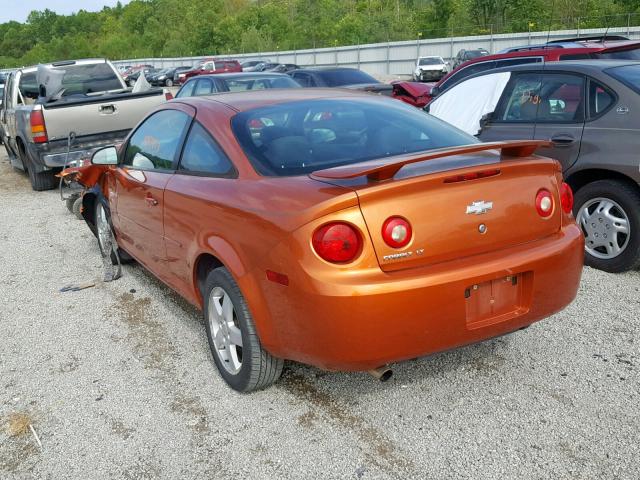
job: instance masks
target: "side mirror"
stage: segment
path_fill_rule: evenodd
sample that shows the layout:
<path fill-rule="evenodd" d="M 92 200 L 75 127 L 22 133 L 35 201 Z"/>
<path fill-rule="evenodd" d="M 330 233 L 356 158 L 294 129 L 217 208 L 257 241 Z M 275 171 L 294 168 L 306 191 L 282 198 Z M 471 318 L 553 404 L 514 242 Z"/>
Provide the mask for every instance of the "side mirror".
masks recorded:
<path fill-rule="evenodd" d="M 440 93 L 440 90 L 438 86 L 433 86 L 430 92 L 430 96 L 433 98 L 437 97 Z"/>
<path fill-rule="evenodd" d="M 106 147 L 96 151 L 91 158 L 91 163 L 94 165 L 116 165 L 118 162 L 118 153 L 116 147 L 110 146 L 111 147 Z"/>
<path fill-rule="evenodd" d="M 484 114 L 480 119 L 479 123 L 480 127 L 481 131 L 485 126 L 491 122 L 493 114 L 493 112 L 491 112 Z"/>

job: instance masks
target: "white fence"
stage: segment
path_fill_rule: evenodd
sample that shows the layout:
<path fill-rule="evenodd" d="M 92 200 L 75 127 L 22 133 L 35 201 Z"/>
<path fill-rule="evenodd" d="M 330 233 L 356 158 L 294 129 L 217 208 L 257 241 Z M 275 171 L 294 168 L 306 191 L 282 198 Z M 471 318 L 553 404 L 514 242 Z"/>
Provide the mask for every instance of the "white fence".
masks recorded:
<path fill-rule="evenodd" d="M 485 48 L 492 53 L 511 47 L 544 43 L 547 41 L 579 36 L 594 36 L 606 32 L 602 29 L 565 30 L 548 32 L 532 32 L 417 40 L 327 48 L 286 51 L 261 52 L 240 54 L 217 55 L 221 58 L 233 58 L 242 61 L 246 59 L 266 59 L 280 63 L 292 63 L 304 66 L 339 66 L 359 68 L 375 75 L 405 76 L 412 74 L 417 56 L 432 55 L 442 56 L 446 60 L 452 60 L 460 49 Z M 195 64 L 204 57 L 181 57 L 177 58 L 145 58 L 114 61 L 118 65 L 150 64 L 160 68 Z M 640 40 L 640 27 L 620 27 L 607 30 L 608 35 L 623 35 L 635 40 Z"/>
<path fill-rule="evenodd" d="M 546 32 L 532 32 L 417 40 L 327 48 L 218 55 L 221 58 L 234 58 L 239 60 L 260 58 L 282 63 L 292 63 L 304 66 L 339 66 L 359 68 L 376 76 L 406 76 L 411 74 L 414 68 L 416 57 L 423 55 L 437 55 L 449 60 L 453 59 L 460 49 L 485 48 L 492 53 L 511 47 L 543 43 L 547 41 L 579 36 L 590 36 L 602 34 L 606 31 L 608 35 L 620 34 L 635 40 L 640 40 L 640 27 L 616 27 L 607 30 L 603 28 L 597 29 L 565 30 Z M 204 57 L 194 57 L 162 58 L 143 58 L 113 61 L 117 65 L 150 64 L 160 68 L 195 64 Z"/>

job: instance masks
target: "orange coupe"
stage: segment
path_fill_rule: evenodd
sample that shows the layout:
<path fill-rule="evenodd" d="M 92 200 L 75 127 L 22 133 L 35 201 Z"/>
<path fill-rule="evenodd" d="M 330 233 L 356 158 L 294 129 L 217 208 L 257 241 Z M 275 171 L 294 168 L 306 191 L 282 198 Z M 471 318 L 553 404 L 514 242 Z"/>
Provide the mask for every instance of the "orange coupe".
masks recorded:
<path fill-rule="evenodd" d="M 243 392 L 262 388 L 278 380 L 285 358 L 331 370 L 370 370 L 515 331 L 564 308 L 574 299 L 582 272 L 583 236 L 571 215 L 572 195 L 555 160 L 532 155 L 544 142 L 520 141 L 485 144 L 417 109 L 388 98 L 343 90 L 294 89 L 239 93 L 174 100 L 151 112 L 131 133 L 121 148 L 110 147 L 96 152 L 90 165 L 78 168 L 79 181 L 87 187 L 83 200 L 83 214 L 104 252 L 114 260 L 133 258 L 203 311 L 208 338 L 217 368 L 230 387 Z"/>

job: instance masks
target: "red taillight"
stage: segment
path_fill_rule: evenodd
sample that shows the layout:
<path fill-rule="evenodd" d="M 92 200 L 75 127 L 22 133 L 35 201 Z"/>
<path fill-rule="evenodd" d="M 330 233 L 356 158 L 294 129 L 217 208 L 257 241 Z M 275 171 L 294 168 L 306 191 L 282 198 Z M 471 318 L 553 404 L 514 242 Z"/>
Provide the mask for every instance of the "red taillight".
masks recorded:
<path fill-rule="evenodd" d="M 544 218 L 549 217 L 553 212 L 554 203 L 553 198 L 550 192 L 545 189 L 541 189 L 537 193 L 535 202 L 537 211 L 540 216 Z"/>
<path fill-rule="evenodd" d="M 455 183 L 465 181 L 474 180 L 482 178 L 486 178 L 500 174 L 500 170 L 496 169 L 477 172 L 471 172 L 469 173 L 445 178 L 444 183 Z"/>
<path fill-rule="evenodd" d="M 412 228 L 408 221 L 401 217 L 395 216 L 387 219 L 384 223 L 382 229 L 382 236 L 385 242 L 388 245 L 394 248 L 401 248 L 405 246 L 410 242 L 412 235 Z"/>
<path fill-rule="evenodd" d="M 172 93 L 168 91 L 165 92 L 165 97 L 166 101 L 169 101 L 173 99 L 174 97 Z"/>
<path fill-rule="evenodd" d="M 560 189 L 560 198 L 562 210 L 567 214 L 569 214 L 572 212 L 574 200 L 573 193 L 570 186 L 566 183 L 563 182 Z"/>
<path fill-rule="evenodd" d="M 43 114 L 42 110 L 38 109 L 31 111 L 30 118 L 30 123 L 32 136 L 34 143 L 44 143 L 48 141 L 48 138 Z"/>
<path fill-rule="evenodd" d="M 345 263 L 354 259 L 358 254 L 361 248 L 361 239 L 360 235 L 355 228 L 346 223 L 338 222 L 333 222 L 325 225 L 317 229 L 314 233 L 312 239 L 313 248 L 320 257 L 327 261 L 334 263 Z"/>

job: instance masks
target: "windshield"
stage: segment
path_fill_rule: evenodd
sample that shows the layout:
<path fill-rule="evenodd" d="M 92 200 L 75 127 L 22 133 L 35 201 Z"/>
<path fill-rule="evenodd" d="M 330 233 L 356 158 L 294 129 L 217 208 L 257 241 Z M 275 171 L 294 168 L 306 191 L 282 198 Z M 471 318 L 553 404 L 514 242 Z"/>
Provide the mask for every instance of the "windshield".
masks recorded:
<path fill-rule="evenodd" d="M 638 47 L 630 49 L 605 52 L 598 52 L 594 54 L 594 57 L 600 59 L 606 59 L 613 60 L 611 59 L 624 60 L 640 60 L 640 48 Z"/>
<path fill-rule="evenodd" d="M 623 83 L 638 93 L 640 93 L 640 65 L 628 65 L 606 69 L 604 72 Z"/>
<path fill-rule="evenodd" d="M 379 83 L 378 81 L 366 73 L 358 70 L 344 69 L 346 70 L 317 71 L 318 73 L 323 79 L 329 87 L 336 87 L 349 85 Z"/>
<path fill-rule="evenodd" d="M 237 114 L 231 121 L 234 134 L 258 173 L 268 176 L 283 176 L 307 174 L 317 170 L 374 159 L 444 147 L 477 143 L 477 139 L 415 108 L 394 100 L 364 99 L 353 100 L 334 99 L 299 101 L 255 109 Z"/>
<path fill-rule="evenodd" d="M 427 58 L 422 58 L 418 61 L 420 66 L 427 65 L 439 65 L 444 63 L 444 62 L 441 58 L 437 57 L 431 57 Z"/>

